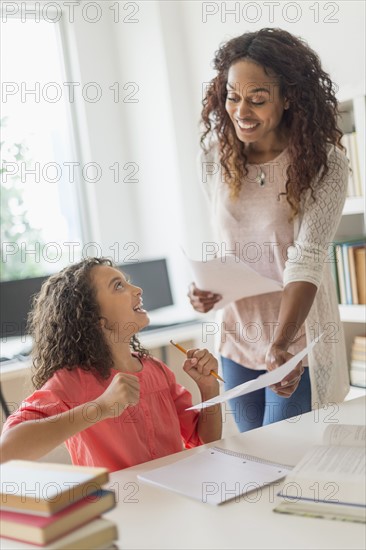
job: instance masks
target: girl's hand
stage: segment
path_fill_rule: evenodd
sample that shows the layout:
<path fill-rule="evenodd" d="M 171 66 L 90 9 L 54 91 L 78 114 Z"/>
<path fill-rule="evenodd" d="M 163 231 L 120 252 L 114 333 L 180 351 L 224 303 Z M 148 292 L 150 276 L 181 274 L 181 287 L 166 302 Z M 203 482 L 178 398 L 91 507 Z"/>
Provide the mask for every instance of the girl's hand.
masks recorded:
<path fill-rule="evenodd" d="M 196 287 L 195 283 L 191 283 L 187 296 L 189 297 L 192 306 L 197 312 L 205 313 L 211 310 L 217 302 L 221 300 L 223 296 L 207 291 L 201 290 Z"/>
<path fill-rule="evenodd" d="M 96 401 L 101 408 L 103 419 L 116 417 L 121 415 L 126 408 L 131 405 L 135 405 L 139 402 L 140 392 L 140 383 L 138 378 L 134 375 L 123 373 L 117 373 L 114 377 L 111 383 L 105 391 Z"/>
<path fill-rule="evenodd" d="M 219 389 L 219 385 L 217 379 L 210 374 L 211 370 L 217 373 L 218 371 L 218 363 L 215 357 L 206 349 L 189 349 L 187 352 L 187 358 L 183 365 L 183 369 L 197 384 L 203 396 L 210 393 L 209 397 L 213 397 L 212 392 L 216 395 L 218 395 Z"/>
<path fill-rule="evenodd" d="M 301 360 L 296 367 L 280 382 L 269 387 L 274 391 L 274 392 L 283 397 L 290 397 L 297 388 L 304 370 Z M 268 349 L 266 355 L 265 362 L 267 370 L 270 371 L 280 366 L 293 357 L 293 355 L 284 350 L 272 344 Z"/>

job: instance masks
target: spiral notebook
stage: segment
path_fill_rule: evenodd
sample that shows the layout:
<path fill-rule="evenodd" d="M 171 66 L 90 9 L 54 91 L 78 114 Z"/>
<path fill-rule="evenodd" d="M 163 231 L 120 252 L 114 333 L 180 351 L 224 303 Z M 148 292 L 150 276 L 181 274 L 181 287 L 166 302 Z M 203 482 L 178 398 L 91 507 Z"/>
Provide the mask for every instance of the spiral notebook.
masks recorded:
<path fill-rule="evenodd" d="M 262 487 L 274 482 L 286 476 L 293 467 L 287 465 L 279 464 L 249 455 L 216 447 L 212 447 L 169 465 L 152 470 L 147 470 L 137 476 L 140 481 L 160 487 L 200 501 L 206 503 L 217 505 L 232 499 L 239 500 L 242 496 L 255 491 L 260 495 Z"/>

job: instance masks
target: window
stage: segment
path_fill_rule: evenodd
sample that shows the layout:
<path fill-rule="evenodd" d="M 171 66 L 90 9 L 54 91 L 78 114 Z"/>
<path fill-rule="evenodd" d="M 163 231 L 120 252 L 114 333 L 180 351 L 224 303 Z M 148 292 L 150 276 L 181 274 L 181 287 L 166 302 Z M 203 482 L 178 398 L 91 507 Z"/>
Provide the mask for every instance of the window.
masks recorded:
<path fill-rule="evenodd" d="M 64 72 L 59 25 L 51 22 L 8 18 L 2 25 L 2 42 L 3 48 L 2 67 L 1 170 L 1 280 L 8 280 L 47 275 L 78 259 L 82 242 L 80 211 L 78 204 L 78 180 L 71 125 L 70 100 Z"/>

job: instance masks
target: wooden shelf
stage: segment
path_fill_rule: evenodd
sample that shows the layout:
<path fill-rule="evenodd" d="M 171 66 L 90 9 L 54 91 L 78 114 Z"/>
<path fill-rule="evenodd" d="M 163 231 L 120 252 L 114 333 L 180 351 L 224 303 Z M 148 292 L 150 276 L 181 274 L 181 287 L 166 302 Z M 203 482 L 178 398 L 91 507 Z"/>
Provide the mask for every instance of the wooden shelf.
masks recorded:
<path fill-rule="evenodd" d="M 366 305 L 339 305 L 340 317 L 342 322 L 346 322 L 365 323 L 366 321 Z"/>

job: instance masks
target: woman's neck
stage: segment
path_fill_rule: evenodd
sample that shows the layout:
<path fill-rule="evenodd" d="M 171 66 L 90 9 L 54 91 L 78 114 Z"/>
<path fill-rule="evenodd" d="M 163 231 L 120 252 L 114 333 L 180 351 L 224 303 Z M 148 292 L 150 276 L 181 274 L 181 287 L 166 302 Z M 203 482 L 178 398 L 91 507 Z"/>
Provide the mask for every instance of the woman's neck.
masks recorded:
<path fill-rule="evenodd" d="M 245 148 L 249 163 L 256 164 L 260 164 L 264 163 L 269 162 L 275 158 L 286 148 L 288 144 L 288 137 L 282 134 L 278 134 L 270 139 L 260 142 L 256 142 L 247 144 Z"/>

